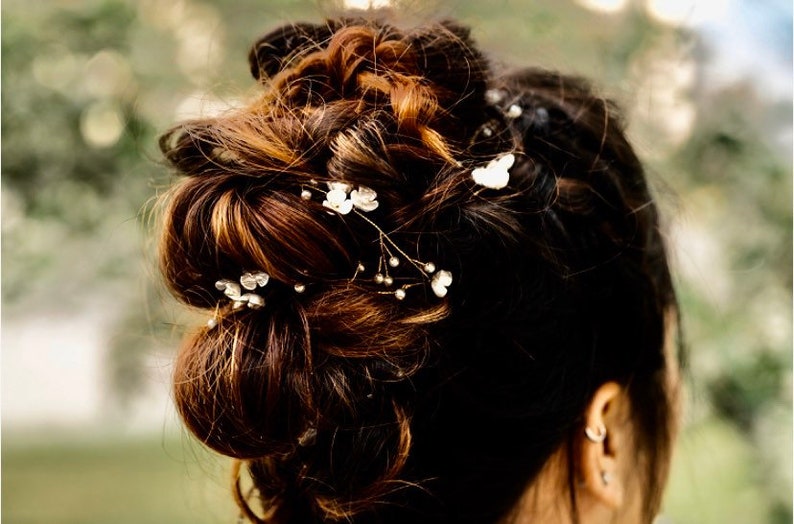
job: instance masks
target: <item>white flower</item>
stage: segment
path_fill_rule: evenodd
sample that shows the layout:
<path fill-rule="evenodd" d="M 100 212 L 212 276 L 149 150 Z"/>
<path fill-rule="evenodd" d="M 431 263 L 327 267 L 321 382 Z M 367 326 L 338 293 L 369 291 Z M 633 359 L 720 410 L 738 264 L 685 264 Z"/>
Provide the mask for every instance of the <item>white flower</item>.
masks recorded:
<path fill-rule="evenodd" d="M 452 283 L 453 278 L 452 273 L 446 270 L 440 270 L 432 276 L 431 287 L 436 296 L 440 298 L 445 297 L 448 291 L 448 288 Z"/>
<path fill-rule="evenodd" d="M 233 300 L 233 309 L 237 310 L 247 305 L 249 309 L 259 309 L 263 307 L 265 303 L 264 298 L 259 295 L 252 293 L 247 293 Z"/>
<path fill-rule="evenodd" d="M 215 286 L 217 290 L 223 291 L 225 295 L 229 298 L 233 300 L 238 300 L 241 295 L 242 291 L 240 285 L 235 282 L 223 279 L 216 282 Z"/>
<path fill-rule="evenodd" d="M 264 287 L 269 281 L 270 277 L 267 273 L 260 271 L 253 273 L 249 272 L 245 272 L 240 278 L 240 282 L 243 288 L 250 291 L 256 289 L 257 286 Z"/>
<path fill-rule="evenodd" d="M 258 309 L 264 306 L 264 299 L 259 295 L 252 293 L 246 293 L 240 297 L 240 302 L 247 302 L 247 304 L 250 309 Z"/>
<path fill-rule="evenodd" d="M 359 188 L 351 191 L 351 186 L 345 183 L 339 182 L 327 182 L 329 190 L 326 194 L 326 198 L 323 202 L 323 206 L 336 212 L 345 215 L 351 212 L 354 207 L 362 211 L 367 212 L 372 211 L 378 207 L 377 194 L 375 191 L 365 186 L 359 186 Z"/>
<path fill-rule="evenodd" d="M 377 200 L 377 193 L 373 190 L 365 186 L 359 186 L 358 190 L 353 190 L 350 194 L 353 206 L 363 211 L 367 212 L 375 210 L 379 204 Z"/>
<path fill-rule="evenodd" d="M 340 188 L 335 188 L 330 190 L 326 194 L 326 198 L 322 204 L 325 207 L 340 214 L 345 215 L 351 212 L 353 208 L 353 201 L 349 199 L 346 191 Z"/>
<path fill-rule="evenodd" d="M 510 177 L 509 170 L 513 165 L 515 161 L 515 157 L 512 153 L 508 153 L 491 161 L 484 167 L 479 167 L 472 170 L 472 176 L 476 184 L 492 189 L 501 189 L 507 186 Z"/>

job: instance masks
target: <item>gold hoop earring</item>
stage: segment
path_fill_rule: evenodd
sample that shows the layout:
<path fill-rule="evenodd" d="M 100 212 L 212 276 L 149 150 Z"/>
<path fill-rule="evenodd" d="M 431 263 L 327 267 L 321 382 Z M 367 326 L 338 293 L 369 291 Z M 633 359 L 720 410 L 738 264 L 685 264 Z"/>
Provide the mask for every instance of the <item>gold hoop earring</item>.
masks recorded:
<path fill-rule="evenodd" d="M 589 427 L 590 426 L 585 427 L 585 435 L 588 440 L 594 443 L 603 443 L 607 436 L 607 429 L 603 423 L 599 423 L 595 431 Z"/>

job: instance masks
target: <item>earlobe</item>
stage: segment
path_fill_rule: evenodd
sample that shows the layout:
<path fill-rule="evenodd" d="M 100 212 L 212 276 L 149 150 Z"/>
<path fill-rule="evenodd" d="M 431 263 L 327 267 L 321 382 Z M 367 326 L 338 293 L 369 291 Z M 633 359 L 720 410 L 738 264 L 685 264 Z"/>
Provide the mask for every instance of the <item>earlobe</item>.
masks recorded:
<path fill-rule="evenodd" d="M 585 412 L 585 427 L 579 439 L 577 439 L 580 453 L 579 472 L 583 481 L 582 487 L 590 497 L 612 509 L 618 509 L 623 503 L 623 482 L 619 474 L 619 462 L 627 452 L 623 447 L 626 428 L 624 420 L 619 414 L 625 401 L 623 388 L 615 382 L 608 382 L 599 387 L 594 394 L 588 407 Z"/>

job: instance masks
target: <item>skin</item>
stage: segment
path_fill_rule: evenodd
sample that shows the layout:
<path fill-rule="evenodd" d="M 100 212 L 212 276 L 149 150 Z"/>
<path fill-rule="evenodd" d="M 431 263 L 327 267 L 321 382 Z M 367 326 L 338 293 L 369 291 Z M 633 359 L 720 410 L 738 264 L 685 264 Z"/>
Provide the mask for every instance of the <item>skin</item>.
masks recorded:
<path fill-rule="evenodd" d="M 607 428 L 607 438 L 599 444 L 591 441 L 583 434 L 573 443 L 577 459 L 576 472 L 579 480 L 576 485 L 577 514 L 579 524 L 635 524 L 643 521 L 642 508 L 642 476 L 644 469 L 637 461 L 630 403 L 624 388 L 615 382 L 607 382 L 596 390 L 584 414 L 586 426 L 595 429 L 602 425 Z M 513 512 L 502 524 L 532 524 L 536 523 L 573 524 L 567 477 L 568 466 L 565 448 L 561 447 L 549 460 L 534 482 L 529 486 Z M 675 435 L 681 415 L 681 381 L 675 342 L 676 315 L 672 312 L 668 317 L 668 334 L 665 346 L 667 366 L 668 390 L 674 411 L 673 421 Z M 609 481 L 605 483 L 602 475 L 608 473 Z"/>
<path fill-rule="evenodd" d="M 588 426 L 595 429 L 601 425 L 607 428 L 607 438 L 601 443 L 590 442 L 584 434 L 574 443 L 578 459 L 577 470 L 578 481 L 576 485 L 577 512 L 580 524 L 635 524 L 641 521 L 641 498 L 636 477 L 638 469 L 636 465 L 629 402 L 623 388 L 615 382 L 608 382 L 599 387 L 586 410 L 585 419 Z M 567 455 L 562 447 L 549 460 L 544 468 L 527 490 L 519 503 L 515 512 L 505 523 L 516 524 L 549 523 L 572 524 L 570 499 L 567 493 Z M 604 483 L 602 473 L 609 475 L 609 483 Z"/>

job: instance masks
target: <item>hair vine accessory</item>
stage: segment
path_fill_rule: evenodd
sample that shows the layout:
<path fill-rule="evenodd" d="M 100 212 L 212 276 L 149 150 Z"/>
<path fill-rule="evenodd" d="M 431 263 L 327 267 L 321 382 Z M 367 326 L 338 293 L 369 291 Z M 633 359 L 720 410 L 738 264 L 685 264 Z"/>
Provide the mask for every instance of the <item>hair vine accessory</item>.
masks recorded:
<path fill-rule="evenodd" d="M 520 105 L 516 104 L 511 104 L 505 112 L 505 116 L 511 119 L 515 119 L 519 117 L 523 114 L 523 109 Z"/>
<path fill-rule="evenodd" d="M 485 93 L 485 99 L 488 104 L 497 107 L 501 106 L 504 107 L 503 105 L 507 97 L 507 93 L 501 89 L 493 88 L 487 90 Z M 515 119 L 519 117 L 523 114 L 524 108 L 520 105 L 516 103 L 511 103 L 506 109 L 502 109 L 502 113 L 509 119 Z"/>
<path fill-rule="evenodd" d="M 485 94 L 485 98 L 488 104 L 493 105 L 497 105 L 503 102 L 505 97 L 505 92 L 500 89 L 493 88 L 486 90 Z"/>
<path fill-rule="evenodd" d="M 515 164 L 515 157 L 511 152 L 500 156 L 491 161 L 484 167 L 478 167 L 472 170 L 471 174 L 473 179 L 476 184 L 492 189 L 501 189 L 507 186 L 510 177 L 509 170 Z"/>
<path fill-rule="evenodd" d="M 396 269 L 405 261 L 416 270 L 421 277 L 419 283 L 407 277 L 400 280 L 409 280 L 394 290 L 382 291 L 378 293 L 392 295 L 398 300 L 405 300 L 409 288 L 429 282 L 434 294 L 440 298 L 445 297 L 453 279 L 452 273 L 447 270 L 438 270 L 434 262 L 420 260 L 410 256 L 394 242 L 388 234 L 376 223 L 364 214 L 379 208 L 376 191 L 366 186 L 359 186 L 355 189 L 349 184 L 342 182 L 328 182 L 322 205 L 332 213 L 342 215 L 355 214 L 376 230 L 380 252 L 377 270 L 371 279 L 377 284 L 388 288 L 395 285 L 395 276 L 390 273 L 390 269 Z M 300 195 L 303 200 L 312 200 L 312 190 L 319 190 L 315 187 L 302 187 Z M 353 279 L 365 270 L 365 265 L 358 263 Z"/>
<path fill-rule="evenodd" d="M 441 270 L 434 274 L 430 284 L 433 291 L 438 297 L 442 297 L 446 296 L 448 289 L 447 289 L 452 283 L 453 278 L 451 272 L 445 270 Z"/>
<path fill-rule="evenodd" d="M 218 280 L 215 284 L 216 289 L 223 291 L 224 295 L 233 301 L 233 308 L 238 309 L 247 305 L 249 309 L 258 309 L 264 306 L 265 302 L 263 297 L 255 293 L 243 293 L 242 290 L 253 291 L 260 287 L 264 287 L 270 281 L 270 276 L 261 270 L 256 272 L 246 272 L 239 278 L 239 283 L 226 279 Z"/>
<path fill-rule="evenodd" d="M 351 187 L 347 184 L 338 182 L 328 182 L 329 191 L 326 194 L 326 198 L 322 203 L 324 207 L 343 215 L 349 214 L 355 208 L 365 212 L 372 211 L 378 207 L 377 196 L 376 192 L 364 186 L 359 186 L 359 189 L 351 191 Z M 301 194 L 302 198 L 305 193 L 304 189 Z"/>
<path fill-rule="evenodd" d="M 265 300 L 260 294 L 249 292 L 266 286 L 270 280 L 270 275 L 263 271 L 257 271 L 253 272 L 247 271 L 240 276 L 239 283 L 228 279 L 221 279 L 215 282 L 215 286 L 219 291 L 223 291 L 224 295 L 233 302 L 233 309 L 237 310 L 246 306 L 250 309 L 261 309 L 265 304 Z M 216 308 L 216 314 L 208 320 L 206 324 L 210 330 L 218 326 L 218 312 Z M 294 284 L 293 289 L 296 293 L 300 294 L 304 293 L 306 289 L 306 285 L 300 282 Z M 250 291 L 244 294 L 243 290 Z"/>
<path fill-rule="evenodd" d="M 493 88 L 485 91 L 485 100 L 488 105 L 492 106 L 504 116 L 508 120 L 515 120 L 522 116 L 529 109 L 528 116 L 529 122 L 524 124 L 530 126 L 537 132 L 542 132 L 546 131 L 550 118 L 549 110 L 541 106 L 534 106 L 533 108 L 527 108 L 521 105 L 516 98 L 508 102 L 508 95 L 507 91 L 497 88 Z M 487 138 L 492 136 L 495 132 L 492 126 L 493 122 L 489 122 L 482 126 L 478 132 Z"/>
<path fill-rule="evenodd" d="M 595 430 L 594 430 L 588 426 L 584 430 L 586 438 L 590 441 L 594 443 L 600 443 L 604 442 L 607 436 L 607 430 L 603 423 L 599 423 Z"/>
<path fill-rule="evenodd" d="M 405 300 L 409 288 L 429 282 L 432 292 L 439 298 L 445 298 L 453 281 L 453 273 L 445 269 L 438 270 L 435 262 L 419 260 L 410 256 L 376 223 L 364 214 L 379 208 L 376 191 L 360 184 L 355 190 L 350 184 L 342 182 L 328 182 L 322 205 L 331 214 L 346 215 L 355 214 L 376 230 L 380 252 L 377 270 L 372 279 L 374 283 L 389 288 L 395 285 L 395 276 L 390 273 L 390 269 L 396 269 L 405 261 L 417 271 L 421 279 L 400 278 L 404 281 L 397 289 L 378 292 L 392 295 L 398 300 Z M 264 298 L 253 291 L 268 284 L 270 277 L 265 271 L 245 271 L 237 282 L 226 279 L 217 280 L 214 286 L 233 302 L 233 309 L 237 310 L 246 306 L 250 309 L 260 309 L 266 304 Z M 490 189 L 503 189 L 509 182 L 509 169 L 515 164 L 515 156 L 510 152 L 491 160 L 486 166 L 474 168 L 471 173 L 474 183 Z M 300 198 L 306 201 L 312 200 L 315 191 L 321 191 L 317 182 L 312 180 L 309 186 L 301 187 Z M 306 284 L 298 282 L 293 285 L 294 291 L 299 294 L 306 292 Z M 365 271 L 365 266 L 359 261 L 352 279 Z M 213 317 L 206 324 L 211 329 L 217 326 L 217 318 Z"/>

